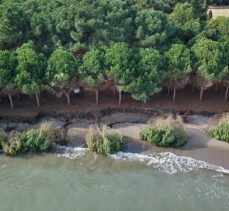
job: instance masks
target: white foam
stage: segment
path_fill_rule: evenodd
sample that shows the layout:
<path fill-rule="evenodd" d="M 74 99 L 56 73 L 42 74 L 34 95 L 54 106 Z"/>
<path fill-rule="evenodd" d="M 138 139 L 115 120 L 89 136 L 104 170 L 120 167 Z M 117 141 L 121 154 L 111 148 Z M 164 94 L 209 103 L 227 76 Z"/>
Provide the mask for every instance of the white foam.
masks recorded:
<path fill-rule="evenodd" d="M 145 154 L 122 152 L 121 151 L 115 154 L 108 154 L 108 156 L 114 159 L 120 159 L 125 160 L 142 162 L 145 164 L 154 168 L 157 168 L 169 174 L 174 174 L 180 172 L 186 173 L 194 171 L 199 169 L 203 169 L 212 170 L 221 173 L 225 174 L 229 174 L 229 170 L 226 169 L 220 166 L 210 164 L 204 161 L 196 160 L 190 157 L 180 156 L 178 156 L 170 152 L 169 152 L 146 154 Z M 79 158 L 83 156 L 89 151 L 88 148 L 77 147 L 73 148 L 74 147 L 57 146 L 58 157 L 64 157 L 70 159 L 75 159 Z"/>
<path fill-rule="evenodd" d="M 190 157 L 178 156 L 172 153 L 168 152 L 159 153 L 147 154 L 149 155 L 144 154 L 132 153 L 119 152 L 117 153 L 109 156 L 115 159 L 122 159 L 127 160 L 138 161 L 146 163 L 146 165 L 151 166 L 155 168 L 161 169 L 163 171 L 169 174 L 174 174 L 180 172 L 187 173 L 195 170 L 202 169 L 206 169 L 216 171 L 220 173 L 229 174 L 229 170 L 226 169 L 220 166 L 210 164 L 204 161 L 196 160 Z"/>
<path fill-rule="evenodd" d="M 85 155 L 85 153 L 89 150 L 86 148 L 78 147 L 72 148 L 74 147 L 57 146 L 58 157 L 64 157 L 70 159 L 75 159 L 84 155 Z"/>

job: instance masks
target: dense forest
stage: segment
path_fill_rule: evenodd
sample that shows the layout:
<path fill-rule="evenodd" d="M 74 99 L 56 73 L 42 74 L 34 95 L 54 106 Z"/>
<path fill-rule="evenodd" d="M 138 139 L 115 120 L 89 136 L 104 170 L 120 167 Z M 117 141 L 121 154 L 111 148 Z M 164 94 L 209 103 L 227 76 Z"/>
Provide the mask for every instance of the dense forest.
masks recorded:
<path fill-rule="evenodd" d="M 134 99 L 146 102 L 153 95 L 164 89 L 173 91 L 173 100 L 176 100 L 176 90 L 188 85 L 200 91 L 200 101 L 203 97 L 204 90 L 212 86 L 225 86 L 225 101 L 228 97 L 229 87 L 229 18 L 223 17 L 212 19 L 211 14 L 206 12 L 209 3 L 224 4 L 228 1 L 220 0 L 216 1 L 198 0 L 69 0 L 0 0 L 0 93 L 9 97 L 10 105 L 14 108 L 13 95 L 20 93 L 36 96 L 37 106 L 40 106 L 39 93 L 45 90 L 59 97 L 64 95 L 70 105 L 70 93 L 81 87 L 89 91 L 95 92 L 96 103 L 99 103 L 99 92 L 103 89 L 110 89 L 119 93 L 119 103 L 121 103 L 123 92 L 129 93 Z"/>

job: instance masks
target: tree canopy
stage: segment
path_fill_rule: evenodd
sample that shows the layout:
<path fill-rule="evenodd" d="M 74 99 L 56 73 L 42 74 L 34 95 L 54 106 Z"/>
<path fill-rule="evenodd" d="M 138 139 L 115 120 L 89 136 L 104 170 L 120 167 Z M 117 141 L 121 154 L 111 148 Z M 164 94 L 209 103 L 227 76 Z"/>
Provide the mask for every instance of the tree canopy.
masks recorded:
<path fill-rule="evenodd" d="M 131 95 L 134 99 L 146 102 L 149 98 L 151 96 L 156 93 L 157 93 L 161 90 L 160 85 L 161 80 L 163 77 L 162 69 L 163 65 L 163 59 L 161 54 L 156 50 L 152 48 L 148 48 L 148 49 L 141 48 L 138 53 L 138 62 L 136 66 L 136 69 L 135 74 L 131 82 L 127 87 L 126 90 L 131 93 Z"/>
<path fill-rule="evenodd" d="M 68 105 L 70 105 L 70 93 L 78 86 L 79 74 L 79 61 L 76 60 L 71 53 L 61 48 L 57 48 L 52 54 L 48 60 L 48 64 L 45 75 L 47 83 L 50 89 L 58 96 L 62 96 L 63 94 L 67 97 Z"/>
<path fill-rule="evenodd" d="M 133 52 L 128 46 L 126 43 L 116 43 L 106 50 L 105 59 L 106 64 L 108 67 L 107 74 L 110 79 L 111 79 L 118 90 L 119 94 L 119 104 L 121 104 L 121 92 L 125 89 L 123 88 L 131 82 L 134 71 L 134 65 Z"/>
<path fill-rule="evenodd" d="M 16 87 L 15 79 L 16 75 L 17 60 L 16 59 L 15 52 L 11 52 L 7 50 L 0 50 L 0 91 L 5 92 L 9 93 L 8 94 L 11 106 L 11 108 L 14 108 L 14 106 L 11 94 L 14 90 Z"/>
<path fill-rule="evenodd" d="M 170 49 L 166 52 L 165 51 L 166 67 L 166 73 L 165 80 L 166 78 L 168 88 L 173 88 L 174 92 L 173 97 L 173 101 L 175 101 L 176 94 L 176 90 L 179 86 L 182 87 L 186 85 L 188 81 L 189 74 L 192 70 L 191 65 L 192 67 L 191 55 L 189 50 L 185 45 L 181 44 L 173 44 Z"/>
<path fill-rule="evenodd" d="M 33 45 L 30 43 L 26 43 L 21 46 L 21 47 L 17 48 L 17 58 L 18 62 L 16 78 L 16 82 L 18 86 L 22 93 L 27 94 L 35 94 L 36 96 L 37 104 L 38 108 L 40 105 L 38 93 L 41 91 L 42 87 L 42 81 L 44 77 L 45 66 L 46 64 L 44 57 L 42 54 L 38 53 L 34 50 Z"/>
<path fill-rule="evenodd" d="M 135 99 L 145 102 L 154 94 L 166 89 L 173 89 L 173 101 L 176 97 L 176 90 L 191 85 L 200 90 L 200 100 L 203 96 L 203 91 L 209 87 L 219 85 L 226 89 L 224 99 L 228 99 L 229 81 L 228 63 L 229 59 L 229 17 L 212 18 L 207 14 L 208 4 L 225 4 L 225 0 L 124 0 L 48 0 L 0 0 L 0 94 L 8 94 L 9 100 L 13 108 L 12 97 L 17 90 L 26 95 L 35 95 L 38 107 L 40 103 L 39 93 L 45 90 L 59 97 L 65 96 L 69 105 L 71 93 L 83 86 L 86 90 L 95 92 L 97 105 L 102 90 L 107 88 L 119 93 L 119 105 L 122 101 L 122 93 L 128 93 Z"/>
<path fill-rule="evenodd" d="M 96 104 L 98 104 L 98 91 L 105 82 L 106 76 L 105 77 L 104 60 L 104 53 L 101 51 L 97 49 L 92 49 L 86 53 L 83 58 L 83 62 L 81 67 L 81 72 L 83 76 L 83 79 L 81 83 L 85 87 L 95 91 L 96 93 Z"/>

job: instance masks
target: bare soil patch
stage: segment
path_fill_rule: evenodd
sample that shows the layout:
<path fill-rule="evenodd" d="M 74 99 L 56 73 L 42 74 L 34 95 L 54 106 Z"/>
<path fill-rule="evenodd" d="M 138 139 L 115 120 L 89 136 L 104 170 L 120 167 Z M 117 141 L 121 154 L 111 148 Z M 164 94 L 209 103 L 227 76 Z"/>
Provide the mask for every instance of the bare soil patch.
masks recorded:
<path fill-rule="evenodd" d="M 50 113 L 54 111 L 65 113 L 70 113 L 79 114 L 85 112 L 91 112 L 95 114 L 101 109 L 114 108 L 146 109 L 153 109 L 158 110 L 179 112 L 210 113 L 221 113 L 229 111 L 229 102 L 223 100 L 225 89 L 224 87 L 220 87 L 220 89 L 216 93 L 213 88 L 205 91 L 203 101 L 199 101 L 199 92 L 192 93 L 190 88 L 188 88 L 178 91 L 177 96 L 177 101 L 172 103 L 172 96 L 167 94 L 166 92 L 162 92 L 152 97 L 149 102 L 145 103 L 133 100 L 129 94 L 123 94 L 123 101 L 122 105 L 118 105 L 118 96 L 114 97 L 113 92 L 109 90 L 101 91 L 99 95 L 99 105 L 95 105 L 95 94 L 91 92 L 85 92 L 80 96 L 72 94 L 71 96 L 72 104 L 71 106 L 67 106 L 65 98 L 57 98 L 53 96 L 48 93 L 41 93 L 41 107 L 37 109 L 35 98 L 34 96 L 26 96 L 24 95 L 19 98 L 15 99 L 15 109 L 11 109 L 8 102 L 0 102 L 0 117 L 21 117 L 25 119 L 28 118 L 28 120 L 36 116 L 41 112 L 46 113 Z"/>

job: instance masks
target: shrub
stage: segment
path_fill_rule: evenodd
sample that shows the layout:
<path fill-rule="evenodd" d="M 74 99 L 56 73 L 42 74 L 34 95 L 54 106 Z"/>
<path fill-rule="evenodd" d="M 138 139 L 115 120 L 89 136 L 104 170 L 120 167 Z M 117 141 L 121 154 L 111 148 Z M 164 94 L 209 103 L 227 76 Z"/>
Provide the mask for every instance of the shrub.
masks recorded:
<path fill-rule="evenodd" d="M 229 119 L 227 118 L 228 119 L 223 119 L 219 121 L 217 125 L 214 127 L 209 129 L 208 132 L 209 135 L 214 138 L 221 141 L 229 142 Z"/>
<path fill-rule="evenodd" d="M 9 134 L 9 135 L 7 139 L 7 141 L 2 142 L 2 144 L 3 152 L 7 155 L 15 156 L 16 155 L 22 151 L 22 147 L 21 134 L 19 133 L 13 133 Z"/>
<path fill-rule="evenodd" d="M 54 142 L 56 139 L 60 140 L 64 137 L 62 132 L 60 128 L 60 130 L 56 130 L 50 125 L 42 125 L 40 128 L 32 129 L 22 133 L 10 133 L 7 138 L 4 133 L 0 131 L 0 146 L 2 146 L 3 151 L 6 155 L 10 155 L 12 156 L 16 155 L 21 152 L 46 152 L 50 151 L 53 147 Z"/>
<path fill-rule="evenodd" d="M 143 140 L 160 147 L 180 147 L 186 144 L 187 142 L 187 136 L 184 130 L 179 126 L 174 124 L 170 121 L 166 120 L 159 120 L 161 121 L 156 121 L 153 125 L 147 128 L 143 129 L 140 134 L 140 138 Z"/>
<path fill-rule="evenodd" d="M 40 129 L 32 129 L 22 134 L 21 140 L 22 140 L 23 145 L 23 149 L 24 151 L 43 152 L 47 152 L 51 150 L 53 146 L 53 140 L 51 136 L 53 134 L 49 131 L 48 127 L 47 129 L 43 128 L 38 128 Z"/>
<path fill-rule="evenodd" d="M 58 144 L 62 144 L 66 142 L 65 136 L 66 134 L 65 135 L 65 130 L 62 128 L 55 127 L 55 125 L 51 122 L 52 123 L 48 122 L 43 123 L 40 127 L 41 129 L 46 131 L 47 135 L 47 139 L 52 140 L 52 142 L 54 142 Z"/>
<path fill-rule="evenodd" d="M 7 138 L 4 132 L 0 130 L 0 150 L 2 148 L 2 144 L 7 140 Z"/>
<path fill-rule="evenodd" d="M 114 153 L 123 149 L 124 144 L 123 139 L 123 137 L 117 133 L 107 133 L 104 128 L 101 130 L 96 128 L 92 126 L 89 128 L 88 134 L 86 135 L 85 140 L 89 149 L 94 152 L 100 153 L 103 154 L 110 153 Z"/>

